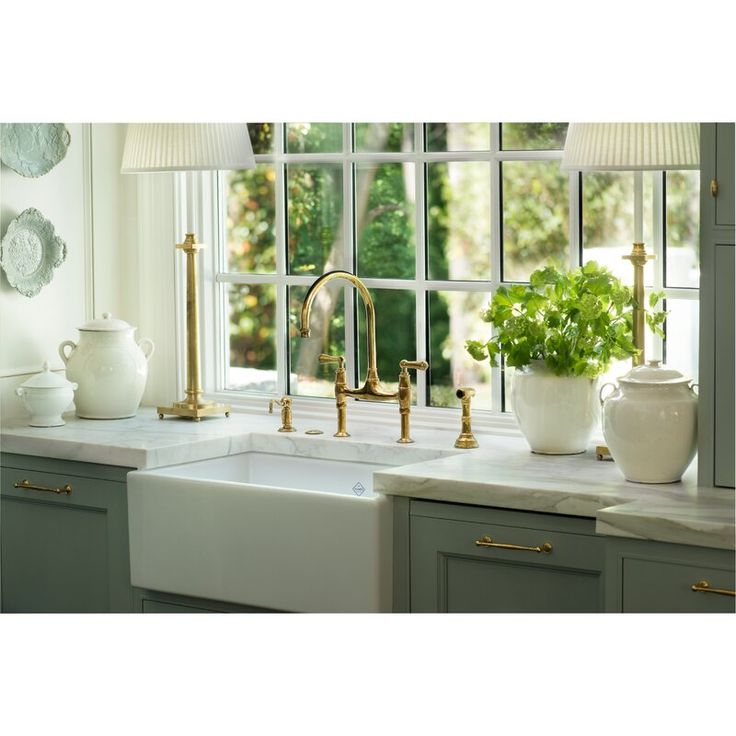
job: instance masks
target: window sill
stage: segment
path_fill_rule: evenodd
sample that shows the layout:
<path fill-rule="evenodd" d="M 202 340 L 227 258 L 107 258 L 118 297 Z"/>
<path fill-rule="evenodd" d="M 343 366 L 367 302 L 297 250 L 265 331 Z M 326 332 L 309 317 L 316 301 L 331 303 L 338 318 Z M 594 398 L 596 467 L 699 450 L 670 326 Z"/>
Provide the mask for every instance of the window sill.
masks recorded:
<path fill-rule="evenodd" d="M 358 401 L 351 401 L 348 406 L 348 423 L 353 419 L 357 422 L 399 427 L 398 403 Z M 446 409 L 440 408 L 412 407 L 411 418 L 411 425 L 417 428 L 446 431 L 456 427 L 459 433 L 461 416 L 459 407 Z M 512 413 L 495 413 L 485 410 L 476 410 L 472 417 L 473 431 L 482 434 L 491 434 L 522 437 L 516 419 Z M 232 407 L 232 412 L 248 414 L 262 414 L 268 412 L 268 402 L 277 397 L 271 394 L 253 395 L 236 394 L 232 392 L 217 392 L 207 395 L 209 399 L 228 404 Z M 292 406 L 296 424 L 297 417 L 311 419 L 318 421 L 335 421 L 336 412 L 334 402 L 327 399 L 293 396 Z"/>

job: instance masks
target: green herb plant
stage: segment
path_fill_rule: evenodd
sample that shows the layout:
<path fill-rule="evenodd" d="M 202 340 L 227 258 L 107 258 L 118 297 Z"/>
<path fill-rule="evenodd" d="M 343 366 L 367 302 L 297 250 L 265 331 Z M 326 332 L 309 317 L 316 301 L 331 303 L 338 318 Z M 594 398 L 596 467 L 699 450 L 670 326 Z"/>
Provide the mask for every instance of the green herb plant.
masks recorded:
<path fill-rule="evenodd" d="M 486 342 L 466 340 L 466 349 L 475 360 L 488 360 L 496 367 L 500 353 L 504 357 L 506 365 L 521 368 L 536 360 L 542 360 L 554 375 L 596 377 L 607 371 L 612 361 L 631 357 L 639 353 L 633 342 L 633 310 L 635 303 L 633 292 L 606 268 L 591 260 L 583 266 L 565 273 L 549 266 L 531 273 L 529 285 L 500 286 L 481 317 L 496 328 L 496 334 Z M 666 312 L 647 310 L 645 319 L 653 332 L 661 336 Z M 652 292 L 649 298 L 649 308 L 654 310 L 664 292 Z"/>

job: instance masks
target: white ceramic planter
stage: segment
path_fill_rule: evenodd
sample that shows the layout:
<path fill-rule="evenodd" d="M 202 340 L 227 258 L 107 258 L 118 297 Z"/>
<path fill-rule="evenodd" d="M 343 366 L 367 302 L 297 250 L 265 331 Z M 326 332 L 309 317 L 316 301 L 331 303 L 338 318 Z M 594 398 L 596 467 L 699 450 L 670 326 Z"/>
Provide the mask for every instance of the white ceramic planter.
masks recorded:
<path fill-rule="evenodd" d="M 512 401 L 519 425 L 533 452 L 543 454 L 576 454 L 585 452 L 600 416 L 597 392 L 597 380 L 584 377 L 555 376 L 542 361 L 534 361 L 529 366 L 515 371 L 512 381 Z"/>
<path fill-rule="evenodd" d="M 618 381 L 619 385 L 605 384 L 601 388 L 601 402 L 603 409 L 603 435 L 614 461 L 627 480 L 643 483 L 667 483 L 679 481 L 696 454 L 697 442 L 697 398 L 690 380 L 677 371 L 660 366 L 658 361 L 650 361 L 649 365 L 636 367 Z M 607 386 L 614 386 L 615 391 L 603 399 L 603 393 Z"/>
<path fill-rule="evenodd" d="M 79 344 L 66 340 L 59 345 L 59 353 L 67 368 L 67 377 L 78 384 L 74 399 L 78 416 L 91 419 L 114 419 L 131 417 L 135 415 L 144 391 L 148 370 L 148 362 L 154 351 L 154 343 L 146 337 L 137 343 L 134 339 L 135 328 L 121 320 L 113 319 L 109 313 L 104 313 L 102 319 L 93 320 L 81 328 Z"/>
<path fill-rule="evenodd" d="M 29 422 L 30 426 L 41 427 L 63 426 L 65 423 L 61 415 L 70 405 L 74 397 L 74 391 L 77 385 L 50 371 L 48 362 L 44 362 L 43 371 L 33 376 L 16 389 L 16 393 L 21 399 L 31 417 Z"/>

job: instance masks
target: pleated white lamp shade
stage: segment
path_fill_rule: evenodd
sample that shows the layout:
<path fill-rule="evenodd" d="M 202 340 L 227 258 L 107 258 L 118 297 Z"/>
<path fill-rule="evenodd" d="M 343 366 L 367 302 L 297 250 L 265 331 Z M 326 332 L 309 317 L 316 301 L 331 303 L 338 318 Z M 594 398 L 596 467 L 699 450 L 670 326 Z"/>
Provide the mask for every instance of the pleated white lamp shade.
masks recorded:
<path fill-rule="evenodd" d="M 568 128 L 562 161 L 562 169 L 583 171 L 618 170 L 626 171 L 643 170 L 695 169 L 699 167 L 699 123 L 571 123 Z"/>
<path fill-rule="evenodd" d="M 120 173 L 129 173 L 247 169 L 255 168 L 255 161 L 246 124 L 179 123 L 157 124 L 128 124 Z"/>

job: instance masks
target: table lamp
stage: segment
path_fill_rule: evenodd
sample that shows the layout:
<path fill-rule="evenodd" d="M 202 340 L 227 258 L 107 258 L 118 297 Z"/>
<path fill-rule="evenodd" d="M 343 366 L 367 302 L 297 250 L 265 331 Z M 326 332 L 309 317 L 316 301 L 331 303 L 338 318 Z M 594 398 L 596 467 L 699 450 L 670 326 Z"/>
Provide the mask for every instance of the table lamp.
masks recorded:
<path fill-rule="evenodd" d="M 198 421 L 204 416 L 219 414 L 229 416 L 230 406 L 203 400 L 200 378 L 197 254 L 204 246 L 198 242 L 194 233 L 192 172 L 199 171 L 246 169 L 255 168 L 255 161 L 246 124 L 175 123 L 171 124 L 128 124 L 120 173 L 187 172 L 187 227 L 184 242 L 176 245 L 186 255 L 186 385 L 185 398 L 167 407 L 157 407 L 159 417 L 169 414 Z"/>
<path fill-rule="evenodd" d="M 633 342 L 640 352 L 633 359 L 633 365 L 645 364 L 644 268 L 647 261 L 656 257 L 646 253 L 643 237 L 642 196 L 643 179 L 642 172 L 648 170 L 699 169 L 699 123 L 571 123 L 568 128 L 561 166 L 562 170 L 593 171 L 633 171 L 635 175 L 634 243 L 631 253 L 623 257 L 631 262 L 634 268 L 634 296 L 636 303 L 633 312 Z"/>

